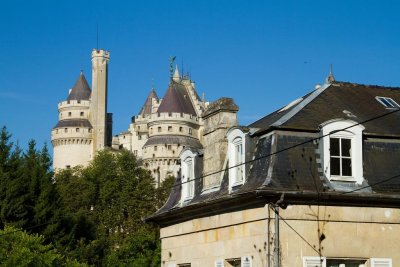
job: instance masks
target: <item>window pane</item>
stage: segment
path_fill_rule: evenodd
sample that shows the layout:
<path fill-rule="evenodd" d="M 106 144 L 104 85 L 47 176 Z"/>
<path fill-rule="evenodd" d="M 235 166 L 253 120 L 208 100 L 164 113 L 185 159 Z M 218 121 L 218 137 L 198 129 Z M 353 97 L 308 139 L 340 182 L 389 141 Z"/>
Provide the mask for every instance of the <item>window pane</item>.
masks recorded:
<path fill-rule="evenodd" d="M 333 156 L 339 156 L 339 139 L 337 138 L 330 138 L 330 155 Z"/>
<path fill-rule="evenodd" d="M 346 158 L 342 158 L 342 175 L 345 176 L 352 176 L 351 165 L 351 159 Z"/>
<path fill-rule="evenodd" d="M 346 156 L 350 157 L 351 155 L 351 140 L 349 139 L 341 139 L 342 152 L 342 156 Z"/>
<path fill-rule="evenodd" d="M 340 175 L 340 160 L 339 158 L 335 158 L 331 157 L 330 168 L 331 175 Z"/>

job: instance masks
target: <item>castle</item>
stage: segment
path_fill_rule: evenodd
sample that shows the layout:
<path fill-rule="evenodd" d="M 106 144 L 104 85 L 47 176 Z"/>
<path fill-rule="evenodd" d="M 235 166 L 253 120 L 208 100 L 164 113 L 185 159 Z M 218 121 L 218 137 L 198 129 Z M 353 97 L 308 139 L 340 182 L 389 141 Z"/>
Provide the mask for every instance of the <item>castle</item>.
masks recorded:
<path fill-rule="evenodd" d="M 59 121 L 52 131 L 51 139 L 54 150 L 54 160 L 53 166 L 55 170 L 69 168 L 80 165 L 86 166 L 98 151 L 107 147 L 118 150 L 123 149 L 131 151 L 140 161 L 144 168 L 149 169 L 158 184 L 169 175 L 176 176 L 180 168 L 180 153 L 184 148 L 202 149 L 203 123 L 202 115 L 209 104 L 196 93 L 195 83 L 186 75 L 180 75 L 177 66 L 171 78 L 168 88 L 163 98 L 159 98 L 153 87 L 138 115 L 132 117 L 128 130 L 112 137 L 112 114 L 107 112 L 107 89 L 108 64 L 110 57 L 110 52 L 103 50 L 92 49 L 92 91 L 82 72 L 74 86 L 69 92 L 67 99 L 58 103 Z"/>

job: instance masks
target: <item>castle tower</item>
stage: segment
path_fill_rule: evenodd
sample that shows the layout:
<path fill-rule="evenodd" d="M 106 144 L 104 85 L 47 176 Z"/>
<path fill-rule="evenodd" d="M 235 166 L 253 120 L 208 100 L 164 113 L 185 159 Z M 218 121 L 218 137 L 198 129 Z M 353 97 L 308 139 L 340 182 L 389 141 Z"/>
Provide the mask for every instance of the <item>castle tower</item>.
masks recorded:
<path fill-rule="evenodd" d="M 56 126 L 52 129 L 51 138 L 54 152 L 53 153 L 53 165 L 54 169 L 62 169 L 72 167 L 79 165 L 87 165 L 92 157 L 92 126 L 89 120 L 90 100 L 91 91 L 83 73 L 81 72 L 74 86 L 70 91 L 66 100 L 59 103 L 58 105 L 59 121 Z"/>
<path fill-rule="evenodd" d="M 110 128 L 112 120 L 111 115 L 107 114 L 107 104 L 108 70 L 108 64 L 110 56 L 109 51 L 93 49 L 92 54 L 92 88 L 93 88 L 90 107 L 90 121 L 93 126 L 93 143 L 92 150 L 93 155 L 97 151 L 111 145 L 111 134 L 112 130 Z"/>

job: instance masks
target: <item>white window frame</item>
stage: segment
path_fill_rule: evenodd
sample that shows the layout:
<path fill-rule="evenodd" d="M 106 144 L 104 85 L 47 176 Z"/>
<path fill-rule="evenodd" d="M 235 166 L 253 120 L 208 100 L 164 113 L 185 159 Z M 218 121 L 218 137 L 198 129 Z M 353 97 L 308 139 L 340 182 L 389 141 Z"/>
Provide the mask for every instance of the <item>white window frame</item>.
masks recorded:
<path fill-rule="evenodd" d="M 376 95 L 376 100 L 382 104 L 382 105 L 388 109 L 399 109 L 400 107 L 400 106 L 396 101 L 389 97 L 377 96 Z M 390 106 L 389 106 L 384 102 L 386 101 Z"/>
<path fill-rule="evenodd" d="M 362 145 L 362 133 L 365 128 L 361 125 L 357 125 L 357 122 L 350 120 L 336 120 L 334 121 L 329 121 L 323 124 L 321 132 L 322 136 L 324 136 L 320 142 L 321 156 L 322 165 L 325 177 L 333 181 L 342 181 L 355 182 L 360 185 L 364 180 L 363 175 L 363 168 Z M 351 170 L 352 176 L 331 175 L 331 171 L 330 160 L 331 156 L 330 153 L 330 138 L 334 138 L 351 139 Z M 342 129 L 347 129 L 339 132 Z"/>
<path fill-rule="evenodd" d="M 224 267 L 224 260 L 222 259 L 218 259 L 217 261 L 216 259 L 214 266 L 217 267 Z"/>
<path fill-rule="evenodd" d="M 228 143 L 228 148 L 229 170 L 229 191 L 233 187 L 238 186 L 244 184 L 246 177 L 245 178 L 246 172 L 246 164 L 243 164 L 246 160 L 245 156 L 246 150 L 245 134 L 239 128 L 235 128 L 228 131 L 227 135 Z M 241 146 L 241 153 L 239 156 L 237 153 L 237 148 Z M 241 172 L 241 177 L 238 177 L 238 172 Z M 239 166 L 235 166 L 239 164 Z"/>
<path fill-rule="evenodd" d="M 326 267 L 326 258 L 324 257 L 318 257 L 315 256 L 311 257 L 303 257 L 303 267 L 316 267 L 315 263 L 316 264 L 318 264 L 321 266 L 316 265 L 319 267 Z M 321 261 L 322 259 L 322 263 Z"/>
<path fill-rule="evenodd" d="M 185 149 L 181 154 L 180 156 L 181 160 L 181 176 L 182 186 L 181 203 L 183 203 L 190 200 L 194 197 L 195 183 L 195 171 L 194 173 L 195 167 L 195 158 L 197 154 L 188 149 Z M 193 180 L 188 182 L 188 179 Z"/>
<path fill-rule="evenodd" d="M 370 259 L 371 267 L 381 267 L 385 266 L 381 264 L 388 264 L 384 267 L 392 267 L 392 259 L 390 258 L 372 258 Z"/>
<path fill-rule="evenodd" d="M 252 267 L 252 257 L 250 256 L 245 256 L 241 257 L 241 267 Z"/>

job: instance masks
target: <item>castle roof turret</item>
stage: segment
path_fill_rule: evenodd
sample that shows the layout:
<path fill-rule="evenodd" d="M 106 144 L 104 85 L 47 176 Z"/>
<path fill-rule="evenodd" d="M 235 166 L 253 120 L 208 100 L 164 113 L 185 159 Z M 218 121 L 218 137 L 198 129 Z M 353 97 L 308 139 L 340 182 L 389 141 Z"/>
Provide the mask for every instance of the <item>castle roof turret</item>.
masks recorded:
<path fill-rule="evenodd" d="M 153 98 L 157 100 L 158 101 L 159 99 L 154 89 L 152 88 L 144 104 L 139 113 L 139 115 L 145 116 L 146 115 L 151 115 L 152 113 L 152 100 Z"/>
<path fill-rule="evenodd" d="M 83 73 L 84 72 L 81 72 L 74 86 L 68 96 L 67 100 L 89 100 L 91 94 L 91 90 Z"/>
<path fill-rule="evenodd" d="M 171 112 L 191 114 L 197 116 L 196 112 L 191 101 L 189 93 L 183 84 L 176 82 L 172 80 L 164 97 L 158 109 L 158 113 L 162 113 L 166 112 L 171 113 Z"/>

